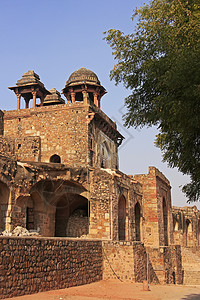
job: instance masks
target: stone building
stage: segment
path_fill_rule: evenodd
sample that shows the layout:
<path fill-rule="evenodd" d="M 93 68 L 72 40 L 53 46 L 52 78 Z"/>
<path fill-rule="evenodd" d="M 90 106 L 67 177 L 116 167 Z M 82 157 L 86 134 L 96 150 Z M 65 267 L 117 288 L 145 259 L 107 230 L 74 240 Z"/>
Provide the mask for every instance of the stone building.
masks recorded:
<path fill-rule="evenodd" d="M 149 174 L 137 175 L 127 175 L 121 172 L 118 167 L 118 148 L 124 138 L 117 129 L 116 125 L 101 109 L 101 100 L 106 91 L 100 82 L 96 74 L 89 70 L 82 68 L 71 74 L 62 91 L 66 99 L 66 103 L 56 89 L 47 90 L 37 74 L 33 70 L 23 74 L 22 79 L 18 80 L 15 86 L 8 88 L 16 93 L 17 101 L 17 109 L 9 111 L 0 111 L 0 230 L 10 232 L 17 226 L 25 227 L 30 231 L 38 231 L 42 237 L 55 237 L 76 238 L 88 240 L 98 239 L 102 241 L 106 256 L 114 265 L 117 260 L 123 265 L 123 260 L 118 253 L 123 253 L 124 257 L 128 257 L 130 247 L 140 247 L 140 256 L 148 258 L 148 266 L 149 280 L 163 283 L 182 282 L 181 249 L 176 245 L 200 247 L 200 212 L 196 209 L 189 209 L 173 208 L 171 204 L 170 182 L 156 167 L 149 167 Z M 110 278 L 114 276 L 109 268 L 109 264 L 104 263 L 104 278 Z M 123 278 L 131 277 L 131 268 L 127 267 L 120 276 Z M 139 273 L 135 272 L 134 278 L 140 277 Z"/>

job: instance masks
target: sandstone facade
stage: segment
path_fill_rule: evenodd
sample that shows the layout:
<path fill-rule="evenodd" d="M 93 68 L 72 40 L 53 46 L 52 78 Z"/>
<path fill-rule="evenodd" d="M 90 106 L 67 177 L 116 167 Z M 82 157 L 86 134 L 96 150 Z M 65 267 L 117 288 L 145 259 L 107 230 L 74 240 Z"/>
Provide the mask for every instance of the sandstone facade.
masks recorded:
<path fill-rule="evenodd" d="M 21 226 L 30 231 L 36 231 L 46 239 L 39 238 L 23 239 L 12 238 L 0 239 L 1 254 L 9 253 L 8 261 L 1 261 L 1 292 L 4 287 L 9 291 L 6 296 L 13 296 L 11 285 L 15 282 L 16 295 L 22 294 L 20 286 L 34 284 L 33 290 L 29 287 L 24 289 L 26 293 L 53 288 L 62 288 L 69 280 L 73 285 L 81 284 L 102 278 L 112 278 L 116 276 L 122 280 L 141 281 L 147 279 L 152 282 L 163 283 L 182 283 L 181 247 L 175 245 L 200 247 L 200 214 L 198 210 L 175 208 L 171 206 L 170 182 L 156 167 L 149 167 L 149 173 L 141 175 L 126 175 L 118 169 L 118 146 L 122 143 L 123 137 L 118 131 L 116 125 L 101 109 L 101 98 L 106 92 L 95 73 L 86 69 L 82 68 L 70 76 L 63 90 L 67 103 L 62 99 L 59 92 L 54 89 L 47 91 L 36 73 L 32 71 L 25 73 L 15 86 L 10 88 L 17 95 L 17 110 L 7 111 L 0 111 L 0 230 L 10 232 L 17 226 Z M 35 253 L 37 247 L 44 244 L 49 246 L 44 255 L 52 261 L 55 254 L 69 261 L 67 268 L 64 263 L 61 270 L 69 269 L 66 279 L 55 265 L 59 261 L 53 261 L 49 269 Z M 84 257 L 97 255 L 99 260 L 91 265 L 91 275 L 86 275 L 88 271 L 87 267 L 82 268 L 78 259 L 79 253 Z M 30 255 L 40 262 L 33 273 L 27 268 L 23 276 L 20 272 Z M 5 265 L 13 262 L 13 251 L 22 252 L 23 261 L 11 272 Z M 63 257 L 63 251 L 70 244 L 72 257 Z M 39 289 L 37 284 L 40 272 L 44 272 L 44 280 Z M 31 252 L 23 252 L 27 242 Z M 25 109 L 21 109 L 22 96 L 25 101 Z M 94 239 L 99 239 L 99 244 L 95 244 Z M 59 283 L 54 281 L 59 279 L 56 274 L 60 274 Z M 61 250 L 57 253 L 59 242 Z M 28 107 L 33 101 L 33 108 Z M 76 242 L 70 238 L 80 239 Z M 75 265 L 69 263 L 72 259 Z"/>

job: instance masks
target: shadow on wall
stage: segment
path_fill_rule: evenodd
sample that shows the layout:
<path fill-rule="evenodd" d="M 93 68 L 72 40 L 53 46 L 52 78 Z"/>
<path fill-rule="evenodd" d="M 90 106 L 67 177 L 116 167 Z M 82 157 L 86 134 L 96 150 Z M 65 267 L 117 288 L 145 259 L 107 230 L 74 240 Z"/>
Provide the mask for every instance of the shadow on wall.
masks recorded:
<path fill-rule="evenodd" d="M 8 212 L 8 207 L 10 191 L 7 185 L 4 183 L 0 181 L 0 231 L 2 231 L 6 230 L 6 221 L 8 217 L 9 219 Z"/>
<path fill-rule="evenodd" d="M 199 300 L 200 298 L 200 294 L 192 294 L 188 295 L 183 298 L 180 299 L 182 300 Z"/>
<path fill-rule="evenodd" d="M 148 274 L 149 278 L 149 282 L 151 283 L 158 284 L 160 283 L 158 278 L 155 272 L 151 262 L 152 261 L 148 260 L 148 270 L 149 276 Z"/>

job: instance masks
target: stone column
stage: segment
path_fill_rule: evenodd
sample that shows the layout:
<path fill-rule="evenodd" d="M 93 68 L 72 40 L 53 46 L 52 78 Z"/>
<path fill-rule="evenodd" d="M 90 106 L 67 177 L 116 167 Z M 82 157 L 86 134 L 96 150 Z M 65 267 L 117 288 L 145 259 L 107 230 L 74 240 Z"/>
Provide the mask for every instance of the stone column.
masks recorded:
<path fill-rule="evenodd" d="M 98 103 L 98 108 L 101 109 L 100 101 L 100 97 L 99 96 Z"/>
<path fill-rule="evenodd" d="M 36 98 L 37 92 L 36 91 L 32 91 L 33 99 L 33 108 L 37 107 L 36 106 Z"/>
<path fill-rule="evenodd" d="M 97 107 L 97 102 L 98 94 L 97 93 L 93 93 L 94 97 L 94 103 Z"/>
<path fill-rule="evenodd" d="M 44 102 L 44 96 L 41 96 L 40 101 L 41 101 L 40 106 L 43 106 Z"/>
<path fill-rule="evenodd" d="M 75 92 L 71 92 L 71 102 L 74 103 L 75 103 L 75 97 L 76 93 Z"/>
<path fill-rule="evenodd" d="M 88 103 L 88 95 L 87 91 L 82 91 L 83 97 L 83 103 L 86 104 Z"/>
<path fill-rule="evenodd" d="M 17 96 L 17 109 L 20 109 L 20 104 L 21 94 L 16 94 Z"/>

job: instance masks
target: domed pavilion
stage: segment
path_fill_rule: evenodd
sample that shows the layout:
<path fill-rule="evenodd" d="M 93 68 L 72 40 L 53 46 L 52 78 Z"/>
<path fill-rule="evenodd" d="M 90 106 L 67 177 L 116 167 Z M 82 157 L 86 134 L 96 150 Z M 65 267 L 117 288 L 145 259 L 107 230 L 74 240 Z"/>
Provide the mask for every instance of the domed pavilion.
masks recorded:
<path fill-rule="evenodd" d="M 73 103 L 78 101 L 82 101 L 85 103 L 89 103 L 93 102 L 96 106 L 101 107 L 100 102 L 101 98 L 106 92 L 105 88 L 102 86 L 97 76 L 94 72 L 83 67 L 76 71 L 71 74 L 69 78 L 66 82 L 66 84 L 63 90 L 62 91 L 66 98 L 68 103 Z"/>

